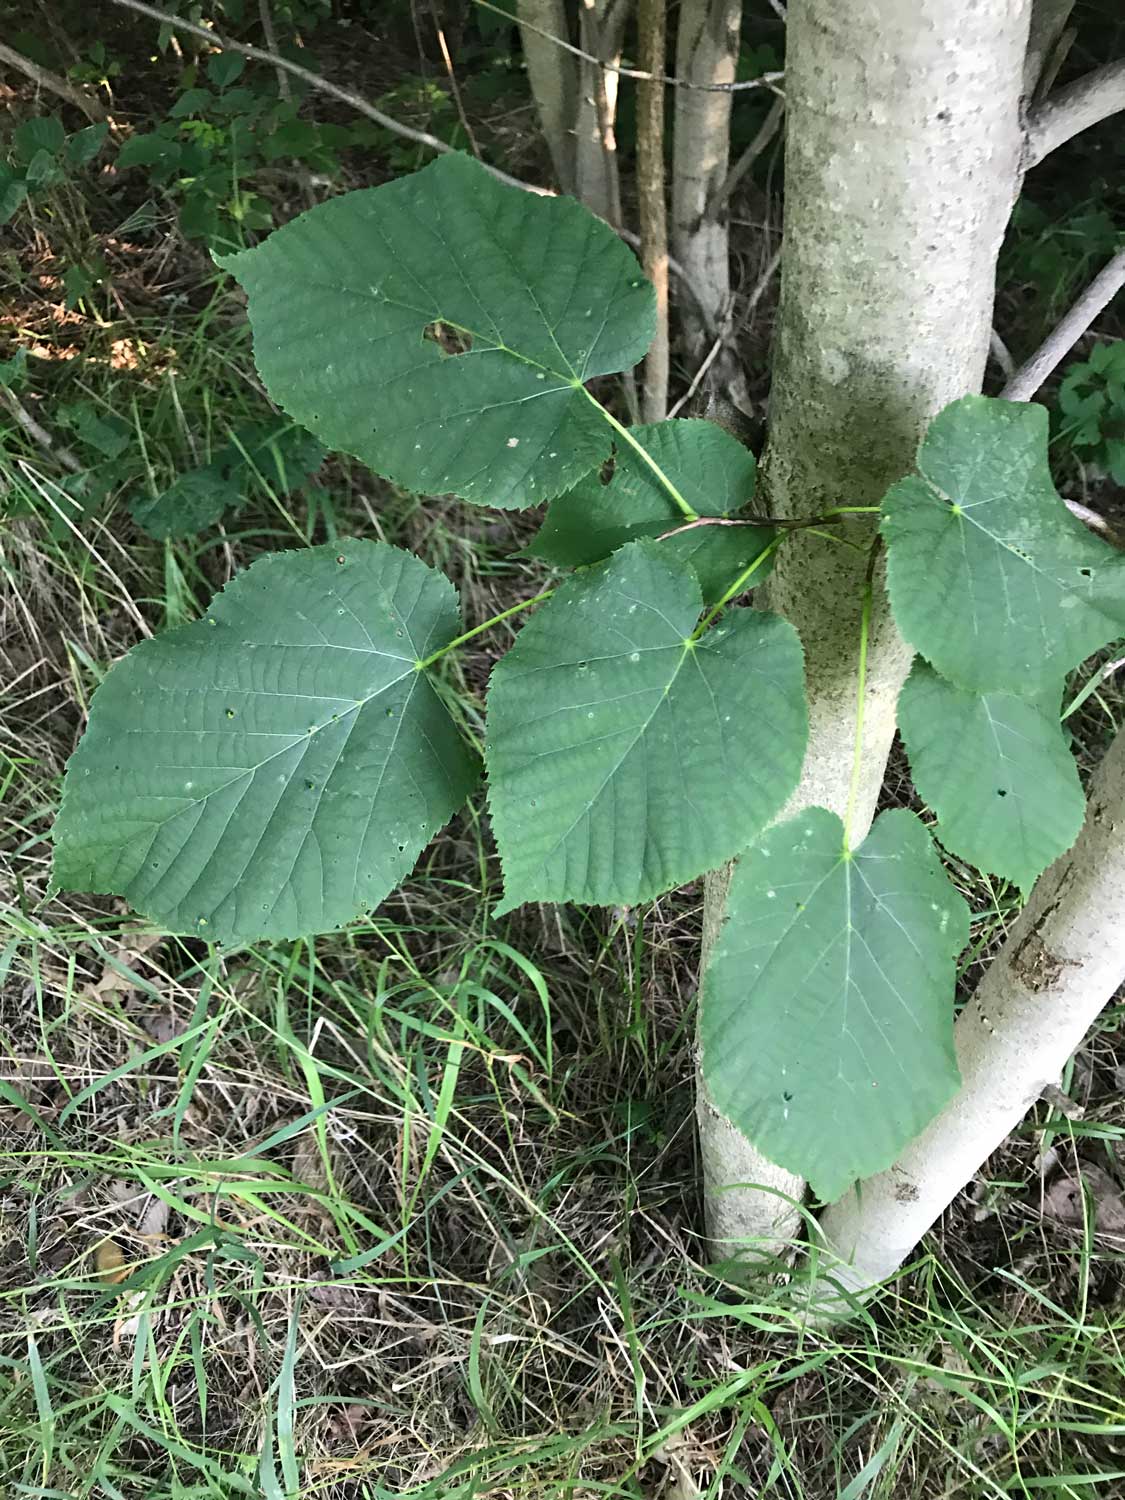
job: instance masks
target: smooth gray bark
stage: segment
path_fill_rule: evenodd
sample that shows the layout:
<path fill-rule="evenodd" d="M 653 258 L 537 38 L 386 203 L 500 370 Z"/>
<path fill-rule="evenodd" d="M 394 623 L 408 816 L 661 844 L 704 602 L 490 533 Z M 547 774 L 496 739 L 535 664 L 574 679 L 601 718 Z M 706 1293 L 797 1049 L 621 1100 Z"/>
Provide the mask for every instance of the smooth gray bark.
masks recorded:
<path fill-rule="evenodd" d="M 1023 89 L 1025 100 L 1031 101 L 1042 92 L 1046 76 L 1050 73 L 1054 56 L 1058 48 L 1074 5 L 1074 0 L 1033 0 L 1028 41 L 1025 56 Z"/>
<path fill-rule="evenodd" d="M 530 85 L 559 186 L 563 192 L 573 192 L 575 183 L 575 131 L 578 88 L 578 69 L 575 57 L 548 37 L 570 40 L 564 0 L 518 0 L 517 14 L 520 25 L 521 44 L 527 66 Z"/>
<path fill-rule="evenodd" d="M 658 79 L 664 74 L 666 42 L 666 0 L 637 0 L 638 57 L 642 69 L 653 76 L 637 83 L 637 156 L 636 179 L 643 270 L 654 286 L 656 301 L 656 331 L 644 363 L 642 419 L 646 422 L 662 421 L 667 414 L 670 359 L 668 309 L 669 278 L 664 145 L 664 83 Z"/>
<path fill-rule="evenodd" d="M 591 0 L 580 7 L 580 43 L 584 51 L 599 59 L 600 63 L 580 61 L 576 124 L 575 169 L 575 194 L 589 209 L 616 228 L 621 228 L 621 210 L 615 127 L 620 74 L 615 70 L 621 59 L 621 46 L 632 0 Z"/>
<path fill-rule="evenodd" d="M 819 1229 L 832 1260 L 825 1273 L 853 1293 L 862 1295 L 898 1268 L 932 1224 L 1018 1124 L 1047 1087 L 1058 1082 L 1063 1067 L 1101 1011 L 1125 980 L 1125 732 L 1119 732 L 1092 782 L 1085 824 L 1075 847 L 1045 872 L 957 1023 L 954 1040 L 963 1083 L 957 1096 L 907 1149 L 893 1168 L 868 1181 L 824 1212 Z M 832 1289 L 822 1283 L 819 1299 L 832 1309 Z"/>
<path fill-rule="evenodd" d="M 1030 168 L 1076 135 L 1125 109 L 1125 58 L 1102 67 L 1049 95 L 1033 113 L 1029 121 L 1025 168 Z"/>
<path fill-rule="evenodd" d="M 842 505 L 879 505 L 888 486 L 909 470 L 925 426 L 946 403 L 980 387 L 989 346 L 996 259 L 1010 210 L 1021 150 L 1019 110 L 1029 13 L 1025 0 L 791 0 L 788 8 L 786 194 L 782 300 L 763 478 L 771 514 L 809 517 Z M 786 544 L 768 588 L 771 604 L 796 624 L 805 647 L 812 733 L 801 784 L 784 815 L 813 804 L 845 813 L 855 737 L 859 625 L 873 516 L 851 522 L 846 532 L 862 551 L 802 534 Z M 741 1239 L 767 1244 L 793 1235 L 797 1214 L 778 1216 L 778 1197 L 750 1191 L 722 1192 L 732 1182 L 776 1182 L 776 1169 L 714 1112 L 701 1086 L 699 1109 L 711 1234 L 729 1251 Z M 852 839 L 862 840 L 873 815 L 895 729 L 895 701 L 911 660 L 877 585 L 869 649 L 863 753 Z M 722 911 L 714 882 L 705 923 L 714 932 Z"/>
<path fill-rule="evenodd" d="M 720 195 L 728 172 L 732 93 L 679 87 L 675 91 L 672 203 L 672 247 L 691 292 L 681 296 L 680 322 L 690 358 L 701 361 L 729 315 L 731 290 L 727 217 Z M 699 84 L 728 84 L 734 81 L 740 41 L 741 0 L 682 0 L 677 33 L 676 77 Z M 733 350 L 723 350 L 711 366 L 712 386 L 741 407 L 748 407 L 743 378 Z"/>

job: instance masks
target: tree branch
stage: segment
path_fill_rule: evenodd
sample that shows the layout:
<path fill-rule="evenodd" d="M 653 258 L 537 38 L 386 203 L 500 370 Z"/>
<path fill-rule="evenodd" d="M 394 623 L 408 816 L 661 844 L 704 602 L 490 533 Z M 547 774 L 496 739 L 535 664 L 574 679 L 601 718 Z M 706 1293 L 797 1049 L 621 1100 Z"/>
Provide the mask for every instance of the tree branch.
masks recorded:
<path fill-rule="evenodd" d="M 80 472 L 83 466 L 70 450 L 51 435 L 22 404 L 11 389 L 0 387 L 0 403 L 6 406 L 14 418 L 28 433 L 43 450 L 55 458 L 60 465 L 72 473 Z"/>
<path fill-rule="evenodd" d="M 756 160 L 769 145 L 780 127 L 785 107 L 784 97 L 779 96 L 774 101 L 756 135 L 730 169 L 713 201 L 708 207 L 707 218 L 714 219 L 718 217 L 734 189 Z"/>
<path fill-rule="evenodd" d="M 208 28 L 172 15 L 141 0 L 111 0 L 111 3 L 197 36 L 213 45 L 284 70 L 306 82 L 310 87 L 336 98 L 389 131 L 439 153 L 448 153 L 455 149 L 438 138 L 397 121 L 372 105 L 363 97 L 277 54 L 232 40 Z M 498 181 L 521 190 L 543 196 L 552 196 L 551 190 L 514 177 L 484 161 L 479 164 Z M 702 305 L 702 299 L 680 262 L 669 255 L 669 269 L 692 295 L 698 305 Z M 620 227 L 617 232 L 624 241 L 639 251 L 640 237 Z"/>
<path fill-rule="evenodd" d="M 273 53 L 277 53 L 278 48 L 269 0 L 259 0 L 259 15 L 267 48 Z M 290 102 L 291 92 L 288 74 L 282 67 L 276 69 L 279 97 L 286 102 Z"/>
<path fill-rule="evenodd" d="M 1108 64 L 1053 92 L 1029 115 L 1023 164 L 1025 171 L 1036 165 L 1052 152 L 1078 134 L 1125 108 L 1125 57 Z"/>
<path fill-rule="evenodd" d="M 7 64 L 31 79 L 41 88 L 67 101 L 77 108 L 93 123 L 104 123 L 109 117 L 100 103 L 62 78 L 42 67 L 20 52 L 0 42 L 0 62 Z"/>
<path fill-rule="evenodd" d="M 336 98 L 390 132 L 440 153 L 446 153 L 454 149 L 437 137 L 399 122 L 378 109 L 363 97 L 275 53 L 228 38 L 217 31 L 173 15 L 141 0 L 111 0 L 114 4 L 200 38 L 223 50 L 234 52 L 300 78 L 312 88 Z M 548 191 L 520 180 L 487 163 L 481 163 L 496 179 L 510 186 L 542 194 Z"/>
<path fill-rule="evenodd" d="M 1074 0 L 1033 0 L 1024 69 L 1023 96 L 1025 101 L 1039 102 L 1049 85 L 1045 78 L 1052 65 L 1074 5 Z"/>
<path fill-rule="evenodd" d="M 520 28 L 529 30 L 579 59 L 600 66 L 603 70 L 638 81 L 659 83 L 671 87 L 714 93 L 730 93 L 765 88 L 781 93 L 777 86 L 784 78 L 784 71 L 766 72 L 753 79 L 723 83 L 701 83 L 651 70 L 630 68 L 617 62 L 607 62 L 598 58 L 595 54 L 576 45 L 546 29 L 519 17 Z M 509 12 L 487 0 L 473 0 L 474 4 L 510 20 L 514 19 Z"/>
<path fill-rule="evenodd" d="M 1125 248 L 1114 256 L 1091 283 L 1036 352 L 1012 375 L 1000 393 L 1001 398 L 1016 401 L 1027 401 L 1034 395 L 1068 352 L 1125 283 Z"/>

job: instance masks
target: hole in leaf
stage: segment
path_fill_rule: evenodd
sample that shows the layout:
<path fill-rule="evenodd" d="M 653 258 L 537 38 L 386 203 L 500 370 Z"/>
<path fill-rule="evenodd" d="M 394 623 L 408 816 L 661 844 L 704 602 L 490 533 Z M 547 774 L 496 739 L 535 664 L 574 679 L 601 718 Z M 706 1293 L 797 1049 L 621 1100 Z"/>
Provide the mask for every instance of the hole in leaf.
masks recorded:
<path fill-rule="evenodd" d="M 792 1092 L 788 1091 L 783 1091 L 782 1098 L 785 1103 L 791 1102 L 793 1098 Z"/>
<path fill-rule="evenodd" d="M 614 475 L 616 464 L 616 455 L 611 455 L 601 466 L 599 473 L 600 483 L 604 486 L 610 483 Z"/>
<path fill-rule="evenodd" d="M 1081 577 L 1088 579 L 1092 577 L 1092 570 L 1088 567 L 1083 567 L 1078 570 Z"/>
<path fill-rule="evenodd" d="M 1007 796 L 1007 791 L 1004 789 L 997 789 L 997 795 L 1002 798 Z"/>
<path fill-rule="evenodd" d="M 471 352 L 473 345 L 472 335 L 466 331 L 456 328 L 440 320 L 434 320 L 426 325 L 423 331 L 423 339 L 437 345 L 444 356 L 455 356 Z"/>

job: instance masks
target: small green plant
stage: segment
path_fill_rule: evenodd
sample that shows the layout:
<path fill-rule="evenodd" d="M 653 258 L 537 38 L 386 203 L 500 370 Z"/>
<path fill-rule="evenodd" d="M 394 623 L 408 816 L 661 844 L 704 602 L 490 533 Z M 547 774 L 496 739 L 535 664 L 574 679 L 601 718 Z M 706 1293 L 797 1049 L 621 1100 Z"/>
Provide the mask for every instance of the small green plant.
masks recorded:
<path fill-rule="evenodd" d="M 74 174 L 89 166 L 98 155 L 106 139 L 108 128 L 104 123 L 93 124 L 69 135 L 57 115 L 36 116 L 16 126 L 13 132 L 7 160 L 0 164 L 0 225 L 8 223 L 26 201 L 40 198 L 69 181 Z"/>
<path fill-rule="evenodd" d="M 1057 317 L 1097 268 L 1117 250 L 1121 234 L 1112 214 L 1096 200 L 1068 204 L 1049 213 L 1027 195 L 1020 197 L 1014 208 L 1001 264 L 1001 282 L 1014 284 L 1027 283 L 1033 290 L 1037 312 L 1048 322 Z"/>
<path fill-rule="evenodd" d="M 498 913 L 534 901 L 635 905 L 737 857 L 725 924 L 702 993 L 702 1067 L 717 1107 L 773 1159 L 806 1176 L 826 1200 L 889 1163 L 957 1089 L 952 990 L 969 919 L 925 825 L 909 811 L 884 812 L 855 848 L 848 816 L 814 808 L 777 822 L 800 774 L 808 734 L 801 643 L 786 620 L 737 602 L 808 526 L 851 547 L 846 507 L 801 524 L 753 513 L 754 458 L 723 430 L 693 419 L 628 429 L 591 393 L 590 381 L 633 367 L 653 336 L 654 292 L 612 230 L 569 199 L 546 200 L 502 186 L 468 159 L 450 154 L 413 176 L 334 199 L 221 263 L 246 289 L 258 368 L 274 400 L 326 448 L 346 450 L 405 488 L 509 509 L 550 502 L 537 552 L 575 571 L 555 588 L 467 629 L 450 582 L 412 553 L 364 539 L 264 557 L 230 583 L 199 621 L 140 644 L 106 676 L 69 769 L 55 833 L 55 881 L 66 888 L 119 893 L 163 927 L 228 946 L 330 930 L 379 904 L 478 784 L 483 766 L 505 885 Z M 868 561 L 861 662 L 878 553 L 885 548 L 889 597 L 900 632 L 920 656 L 901 696 L 900 721 L 916 776 L 948 850 L 1026 888 L 1078 835 L 1084 801 L 1058 719 L 1065 675 L 1125 628 L 1125 559 L 1069 515 L 1049 478 L 1045 409 L 970 396 L 950 404 L 929 427 L 913 473 L 889 489 Z M 533 606 L 536 611 L 491 675 L 484 747 L 468 739 L 445 705 L 442 664 L 489 628 Z"/>
<path fill-rule="evenodd" d="M 0 163 L 0 226 L 10 221 L 20 212 L 33 212 L 58 225 L 65 307 L 72 309 L 91 294 L 107 275 L 103 259 L 91 246 L 90 234 L 85 230 L 84 186 L 106 143 L 108 126 L 100 122 L 68 134 L 57 115 L 36 116 L 19 124 L 13 132 L 7 160 Z"/>
<path fill-rule="evenodd" d="M 218 248 L 236 248 L 245 243 L 246 235 L 272 228 L 273 212 L 269 199 L 253 185 L 275 162 L 295 160 L 318 173 L 332 173 L 339 168 L 339 150 L 368 141 L 375 127 L 316 124 L 298 117 L 299 100 L 280 98 L 271 86 L 260 85 L 245 77 L 245 59 L 237 53 L 221 52 L 207 58 L 204 83 L 193 66 L 185 71 L 184 88 L 163 122 L 123 143 L 116 160 L 119 170 L 146 169 L 150 183 L 168 193 L 178 207 L 180 229 L 187 239 L 200 239 Z"/>
<path fill-rule="evenodd" d="M 394 117 L 419 121 L 423 128 L 456 149 L 464 150 L 469 145 L 453 98 L 431 78 L 407 76 L 378 98 L 379 107 Z M 371 136 L 371 144 L 383 151 L 391 168 L 398 173 L 414 170 L 424 158 L 420 153 L 423 148 L 388 131 L 376 130 Z"/>
<path fill-rule="evenodd" d="M 102 40 L 96 40 L 86 46 L 85 50 L 80 53 L 78 60 L 70 65 L 67 70 L 68 78 L 81 86 L 98 88 L 107 86 L 122 74 L 124 65 L 120 59 L 111 56 Z"/>
<path fill-rule="evenodd" d="M 123 418 L 85 397 L 60 402 L 52 411 L 52 425 L 66 437 L 68 446 L 81 466 L 51 482 L 62 503 L 51 508 L 45 522 L 47 533 L 57 541 L 67 535 L 70 528 L 87 516 L 100 510 L 112 492 L 132 470 L 131 446 L 132 428 Z M 11 359 L 0 361 L 0 388 L 21 392 L 30 380 L 26 352 L 21 347 Z M 7 519 L 36 513 L 26 489 L 12 484 L 0 497 L 0 515 Z"/>
<path fill-rule="evenodd" d="M 1069 365 L 1059 390 L 1058 403 L 1061 415 L 1058 436 L 1081 454 L 1083 460 L 1104 470 L 1120 485 L 1125 486 L 1125 339 L 1095 346 L 1087 360 Z"/>
<path fill-rule="evenodd" d="M 154 495 L 136 495 L 129 510 L 144 532 L 158 539 L 192 536 L 217 523 L 228 512 L 241 508 L 251 490 L 261 485 L 284 497 L 298 491 L 320 465 L 325 452 L 315 438 L 283 421 L 245 425 L 232 433 L 230 441 L 215 453 L 209 462 L 181 473 L 168 488 Z"/>

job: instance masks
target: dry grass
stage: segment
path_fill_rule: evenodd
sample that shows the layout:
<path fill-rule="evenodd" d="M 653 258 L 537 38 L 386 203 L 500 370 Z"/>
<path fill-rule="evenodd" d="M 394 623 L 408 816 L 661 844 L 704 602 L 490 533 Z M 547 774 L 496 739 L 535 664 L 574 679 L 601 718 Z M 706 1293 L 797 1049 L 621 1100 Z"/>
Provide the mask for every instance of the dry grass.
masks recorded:
<path fill-rule="evenodd" d="M 470 625 L 537 591 L 542 571 L 516 554 L 534 522 L 403 494 L 338 459 L 297 501 L 262 490 L 229 527 L 168 547 L 143 538 L 127 515 L 128 497 L 205 458 L 234 424 L 263 412 L 238 304 L 162 214 L 149 238 L 113 234 L 131 201 L 71 198 L 21 226 L 4 253 L 10 342 L 41 353 L 22 398 L 49 432 L 61 403 L 80 395 L 133 426 L 132 456 L 95 512 L 78 513 L 56 458 L 8 423 L 0 472 L 8 516 L 0 544 L 3 817 L 0 966 L 0 1481 L 13 1496 L 264 1496 L 740 1500 L 765 1494 L 826 1499 L 1113 1494 L 1125 1474 L 1125 1376 L 1117 1154 L 1124 1127 L 1115 1011 L 1065 1080 L 1079 1118 L 1044 1103 L 861 1322 L 833 1333 L 805 1331 L 784 1277 L 741 1291 L 706 1261 L 693 1127 L 691 1030 L 701 891 L 691 887 L 631 913 L 534 908 L 491 922 L 499 878 L 481 807 L 472 804 L 379 912 L 334 937 L 218 955 L 202 944 L 145 930 L 114 900 L 50 894 L 48 838 L 60 777 L 101 674 L 142 633 L 197 615 L 215 589 L 262 550 L 358 533 L 416 548 L 457 583 Z M 105 255 L 110 287 L 68 313 L 57 285 L 63 243 Z M 974 907 L 979 961 L 1014 910 L 1011 894 L 958 871 Z M 1122 705 L 1112 686 L 1089 695 L 1072 722 L 1087 767 Z M 468 723 L 477 725 L 490 658 L 508 644 L 501 630 L 450 681 Z M 1054 1190 L 1082 1162 L 1096 1191 L 1089 1204 Z M 906 768 L 896 761 L 887 796 L 907 800 Z M 495 117 L 522 142 L 519 101 Z M 761 246 L 742 247 L 751 285 Z"/>

